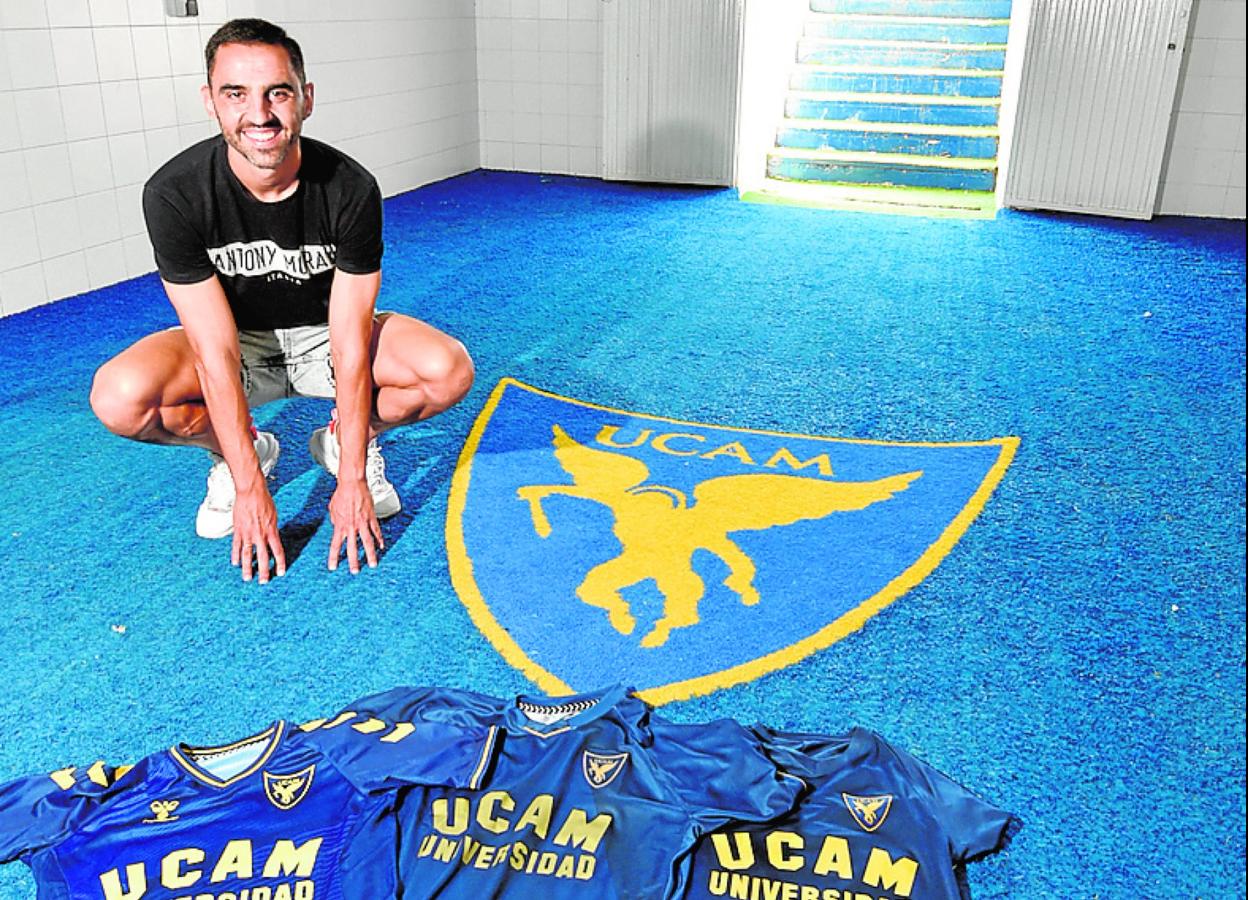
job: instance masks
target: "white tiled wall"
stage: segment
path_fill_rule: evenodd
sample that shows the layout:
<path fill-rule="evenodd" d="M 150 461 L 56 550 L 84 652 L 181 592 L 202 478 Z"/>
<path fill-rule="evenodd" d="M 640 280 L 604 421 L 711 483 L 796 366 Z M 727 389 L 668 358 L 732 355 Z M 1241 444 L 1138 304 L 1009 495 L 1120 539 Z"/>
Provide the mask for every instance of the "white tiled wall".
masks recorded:
<path fill-rule="evenodd" d="M 306 134 L 331 143 L 359 160 L 377 177 L 386 197 L 480 167 L 475 0 L 253 0 L 261 15 L 280 22 L 301 43 L 309 80 L 316 86 L 315 111 L 305 127 Z"/>
<path fill-rule="evenodd" d="M 213 30 L 230 17 L 258 15 L 280 23 L 300 42 L 318 101 L 305 133 L 338 145 L 373 171 L 387 196 L 480 166 L 474 0 L 199 0 L 198 18 L 166 19 L 162 0 L 0 0 L 0 314 L 7 314 L 154 270 L 140 206 L 141 185 L 153 170 L 185 146 L 217 131 L 200 104 L 203 46 Z"/>
<path fill-rule="evenodd" d="M 600 39 L 601 0 L 478 0 L 477 32 L 482 166 L 494 169 L 597 176 L 601 174 L 602 114 L 602 59 Z"/>
<path fill-rule="evenodd" d="M 1184 64 L 1164 165 L 1157 209 L 1158 213 L 1233 218 L 1245 218 L 1245 38 L 1247 5 L 1244 0 L 1196 0 L 1193 5 Z"/>

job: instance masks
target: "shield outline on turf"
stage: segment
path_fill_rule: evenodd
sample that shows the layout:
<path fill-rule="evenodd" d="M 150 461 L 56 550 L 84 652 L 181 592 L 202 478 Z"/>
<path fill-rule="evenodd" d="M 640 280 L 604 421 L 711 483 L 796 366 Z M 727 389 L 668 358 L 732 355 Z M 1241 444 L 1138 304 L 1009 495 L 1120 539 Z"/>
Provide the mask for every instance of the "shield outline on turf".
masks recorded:
<path fill-rule="evenodd" d="M 828 437 L 728 426 L 735 432 L 848 444 L 945 448 L 998 446 L 999 456 L 965 505 L 930 546 L 912 564 L 892 579 L 885 587 L 812 634 L 789 645 L 746 662 L 703 675 L 637 691 L 637 696 L 656 706 L 744 683 L 795 663 L 861 629 L 870 618 L 923 581 L 949 553 L 981 511 L 1011 464 L 1020 441 L 1014 436 L 975 441 L 913 442 Z M 575 399 L 538 388 L 505 376 L 495 386 L 474 423 L 462 449 L 451 480 L 445 534 L 451 583 L 474 623 L 505 660 L 551 696 L 569 696 L 579 691 L 531 658 L 496 618 L 475 580 L 463 528 L 474 457 L 485 431 L 509 387 L 576 406 L 663 423 L 718 428 L 725 427 L 625 410 Z"/>

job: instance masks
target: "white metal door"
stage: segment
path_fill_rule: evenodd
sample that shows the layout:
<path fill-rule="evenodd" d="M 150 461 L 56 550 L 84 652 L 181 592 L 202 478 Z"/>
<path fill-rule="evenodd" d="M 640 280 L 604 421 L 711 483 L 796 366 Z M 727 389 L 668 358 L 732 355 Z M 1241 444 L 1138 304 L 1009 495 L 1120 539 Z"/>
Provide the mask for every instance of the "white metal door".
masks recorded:
<path fill-rule="evenodd" d="M 607 0 L 603 6 L 603 171 L 606 179 L 728 185 L 733 184 L 741 38 L 742 0 Z"/>
<path fill-rule="evenodd" d="M 1030 19 L 1005 195 L 1006 206 L 1085 212 L 1146 219 L 1153 214 L 1192 0 L 1032 0 Z"/>

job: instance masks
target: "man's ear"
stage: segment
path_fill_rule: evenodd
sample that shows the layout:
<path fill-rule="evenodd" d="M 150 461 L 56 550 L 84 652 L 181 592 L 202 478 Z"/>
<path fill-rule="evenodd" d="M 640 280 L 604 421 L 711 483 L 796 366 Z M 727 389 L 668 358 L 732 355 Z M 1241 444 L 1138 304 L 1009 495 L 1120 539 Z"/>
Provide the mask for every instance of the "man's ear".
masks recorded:
<path fill-rule="evenodd" d="M 303 86 L 304 104 L 303 118 L 306 119 L 312 114 L 314 103 L 314 84 L 308 83 Z"/>
<path fill-rule="evenodd" d="M 211 88 L 209 85 L 205 84 L 200 88 L 201 99 L 205 109 L 211 119 L 217 120 L 217 116 L 213 102 Z"/>

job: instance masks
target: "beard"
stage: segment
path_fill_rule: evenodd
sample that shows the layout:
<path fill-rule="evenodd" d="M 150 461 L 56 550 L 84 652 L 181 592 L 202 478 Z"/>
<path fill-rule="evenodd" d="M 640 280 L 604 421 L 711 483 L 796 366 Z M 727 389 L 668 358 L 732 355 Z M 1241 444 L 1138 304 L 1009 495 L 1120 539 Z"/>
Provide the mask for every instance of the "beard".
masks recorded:
<path fill-rule="evenodd" d="M 276 169 L 283 163 L 299 139 L 299 131 L 287 129 L 276 119 L 259 126 L 251 124 L 241 125 L 233 131 L 223 131 L 223 136 L 228 145 L 255 167 L 263 169 Z M 279 132 L 271 146 L 258 147 L 242 133 L 246 130 L 255 127 L 268 128 L 276 128 Z"/>

